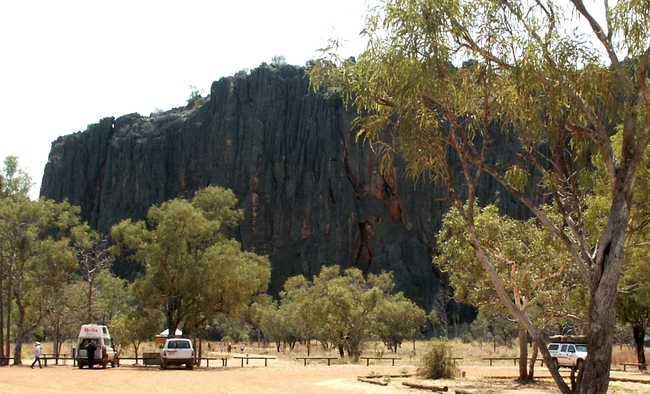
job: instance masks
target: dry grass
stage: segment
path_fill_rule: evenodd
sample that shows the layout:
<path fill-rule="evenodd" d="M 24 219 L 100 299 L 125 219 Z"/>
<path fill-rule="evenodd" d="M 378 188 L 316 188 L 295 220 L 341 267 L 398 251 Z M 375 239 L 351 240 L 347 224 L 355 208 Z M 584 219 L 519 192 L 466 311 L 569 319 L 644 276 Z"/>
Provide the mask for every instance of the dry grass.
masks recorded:
<path fill-rule="evenodd" d="M 615 346 L 613 350 L 612 359 L 612 365 L 619 365 L 623 363 L 637 363 L 637 358 L 636 351 L 634 347 L 626 346 Z"/>

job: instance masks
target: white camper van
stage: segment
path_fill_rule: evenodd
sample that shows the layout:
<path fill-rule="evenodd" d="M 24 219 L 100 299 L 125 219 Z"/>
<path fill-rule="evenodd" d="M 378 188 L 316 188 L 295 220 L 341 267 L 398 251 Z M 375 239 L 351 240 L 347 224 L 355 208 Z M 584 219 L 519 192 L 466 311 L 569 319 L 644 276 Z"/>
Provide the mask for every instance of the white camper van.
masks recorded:
<path fill-rule="evenodd" d="M 110 334 L 107 326 L 92 324 L 86 324 L 81 326 L 78 338 L 78 343 L 76 353 L 76 361 L 79 368 L 82 368 L 88 364 L 88 357 L 86 347 L 91 341 L 96 349 L 94 353 L 94 362 L 97 366 L 101 365 L 105 369 L 109 362 L 113 368 L 117 365 L 116 354 Z"/>

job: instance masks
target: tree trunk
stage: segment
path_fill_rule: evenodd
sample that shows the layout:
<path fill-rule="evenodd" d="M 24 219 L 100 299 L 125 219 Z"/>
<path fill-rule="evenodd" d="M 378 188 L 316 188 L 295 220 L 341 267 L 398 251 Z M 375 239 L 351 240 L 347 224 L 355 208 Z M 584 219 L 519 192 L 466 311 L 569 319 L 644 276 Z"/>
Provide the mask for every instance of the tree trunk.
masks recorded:
<path fill-rule="evenodd" d="M 4 366 L 5 362 L 4 339 L 4 318 L 5 314 L 4 309 L 5 302 L 4 297 L 4 288 L 3 284 L 4 280 L 4 262 L 0 259 L 0 366 Z"/>
<path fill-rule="evenodd" d="M 92 316 L 92 300 L 93 296 L 92 291 L 93 285 L 92 281 L 89 281 L 88 301 L 88 308 L 87 323 L 91 324 L 93 323 Z"/>
<path fill-rule="evenodd" d="M 531 356 L 531 359 L 529 367 L 529 373 L 528 375 L 531 381 L 534 379 L 534 368 L 538 353 L 538 348 L 536 343 L 534 343 L 533 346 L 533 352 Z"/>
<path fill-rule="evenodd" d="M 310 356 L 310 349 L 311 347 L 309 335 L 308 336 L 306 340 L 307 354 L 307 356 Z"/>
<path fill-rule="evenodd" d="M 16 256 L 14 254 L 9 265 L 7 287 L 7 304 L 6 302 L 7 309 L 6 338 L 5 342 L 6 350 L 6 356 L 4 357 L 10 358 L 10 336 L 11 328 L 12 302 L 11 298 L 12 292 L 13 272 L 13 268 L 15 261 Z M 7 365 L 10 363 L 7 359 Z"/>
<path fill-rule="evenodd" d="M 528 336 L 526 329 L 524 325 L 518 322 L 519 355 L 519 381 L 526 382 L 532 380 L 532 376 L 529 377 L 527 369 L 527 361 L 528 357 L 527 350 L 528 344 L 527 340 Z"/>
<path fill-rule="evenodd" d="M 637 357 L 637 363 L 642 364 L 641 370 L 647 370 L 644 350 L 645 332 L 645 326 L 641 325 L 632 325 L 633 336 L 634 340 L 636 349 Z"/>
<path fill-rule="evenodd" d="M 624 241 L 629 215 L 629 201 L 624 197 L 622 192 L 615 193 L 606 232 L 600 245 L 595 260 L 590 285 L 591 298 L 589 308 L 588 353 L 584 365 L 584 370 L 578 374 L 576 392 L 580 394 L 607 394 L 612 357 L 612 346 L 616 314 L 616 305 L 617 289 L 624 252 Z"/>

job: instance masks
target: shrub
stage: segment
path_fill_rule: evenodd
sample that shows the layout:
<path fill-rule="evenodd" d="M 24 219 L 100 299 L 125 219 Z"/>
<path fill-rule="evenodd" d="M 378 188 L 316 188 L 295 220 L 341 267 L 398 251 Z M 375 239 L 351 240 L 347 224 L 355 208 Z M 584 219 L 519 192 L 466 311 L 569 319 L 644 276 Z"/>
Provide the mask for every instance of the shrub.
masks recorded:
<path fill-rule="evenodd" d="M 273 56 L 272 58 L 271 65 L 272 67 L 277 69 L 282 67 L 283 66 L 287 65 L 287 62 L 285 56 L 280 55 L 278 56 Z"/>
<path fill-rule="evenodd" d="M 335 87 L 329 87 L 325 93 L 324 97 L 329 106 L 336 109 L 340 108 L 343 104 L 343 97 L 341 88 Z"/>
<path fill-rule="evenodd" d="M 435 339 L 435 340 L 430 341 L 427 348 L 420 359 L 420 365 L 417 370 L 417 374 L 421 377 L 430 379 L 455 378 L 458 374 L 458 369 L 452 358 L 451 348 L 446 340 Z"/>
<path fill-rule="evenodd" d="M 191 92 L 189 97 L 187 100 L 187 108 L 192 109 L 196 107 L 198 108 L 199 107 L 205 102 L 205 98 L 201 97 L 205 90 L 201 89 L 200 90 L 195 86 L 191 85 L 190 88 Z"/>

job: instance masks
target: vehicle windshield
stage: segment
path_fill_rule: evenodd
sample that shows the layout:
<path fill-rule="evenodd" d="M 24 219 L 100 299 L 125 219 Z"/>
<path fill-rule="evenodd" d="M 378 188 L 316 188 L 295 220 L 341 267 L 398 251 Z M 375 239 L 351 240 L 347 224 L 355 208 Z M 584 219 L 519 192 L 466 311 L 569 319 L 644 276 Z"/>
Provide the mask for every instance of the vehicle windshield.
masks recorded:
<path fill-rule="evenodd" d="M 587 352 L 587 346 L 585 345 L 575 345 L 576 351 L 581 352 Z"/>
<path fill-rule="evenodd" d="M 169 341 L 167 347 L 170 349 L 177 349 L 175 348 L 182 349 L 186 349 L 190 348 L 190 343 L 186 341 Z"/>

